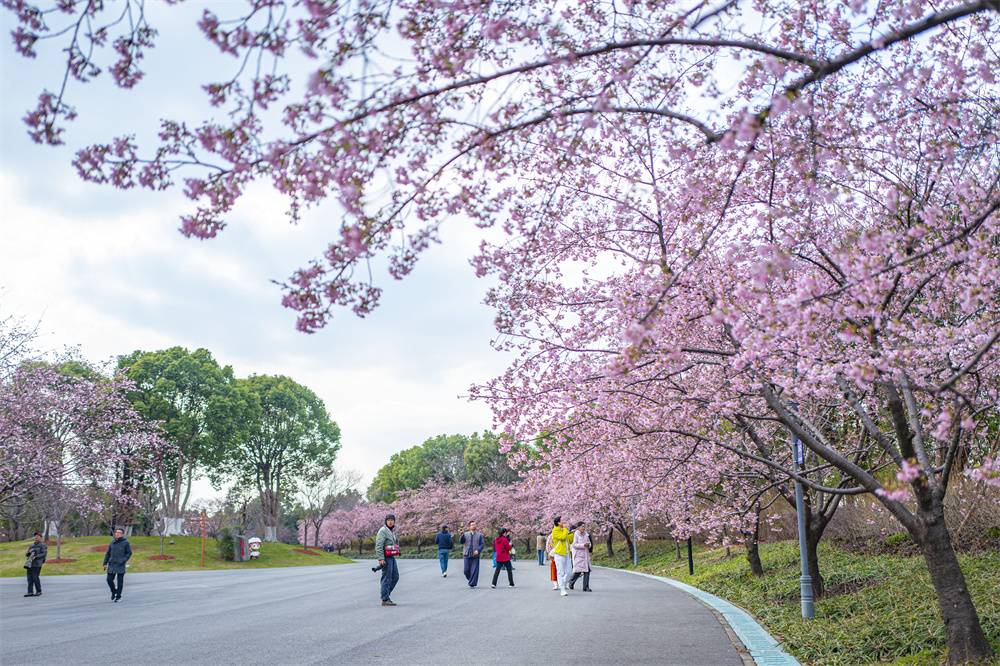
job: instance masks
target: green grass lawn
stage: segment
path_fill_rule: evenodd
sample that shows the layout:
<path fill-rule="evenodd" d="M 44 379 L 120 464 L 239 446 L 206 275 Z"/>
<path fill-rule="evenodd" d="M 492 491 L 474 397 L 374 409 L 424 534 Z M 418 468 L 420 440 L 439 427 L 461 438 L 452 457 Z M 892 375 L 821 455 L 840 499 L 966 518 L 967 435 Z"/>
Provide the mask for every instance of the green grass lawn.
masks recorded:
<path fill-rule="evenodd" d="M 912 666 L 940 664 L 945 653 L 945 634 L 923 557 L 857 555 L 827 544 L 821 544 L 819 555 L 827 590 L 851 592 L 828 596 L 815 602 L 815 620 L 803 620 L 798 596 L 800 568 L 797 542 L 786 542 L 762 545 L 760 551 L 766 575 L 760 578 L 751 577 L 744 551 L 735 546 L 727 559 L 723 549 L 699 548 L 695 555 L 695 576 L 688 576 L 686 550 L 682 548 L 682 559 L 677 561 L 672 542 L 640 543 L 640 562 L 637 570 L 679 580 L 726 599 L 746 609 L 802 663 L 818 666 L 856 666 L 866 664 L 891 664 Z M 1000 651 L 1000 552 L 986 555 L 959 556 L 982 624 L 995 650 Z M 595 564 L 633 569 L 625 551 L 611 560 L 595 556 Z"/>
<path fill-rule="evenodd" d="M 176 557 L 168 560 L 150 560 L 149 556 L 160 556 L 160 541 L 158 537 L 130 537 L 129 541 L 133 549 L 129 573 L 201 570 L 201 539 L 197 537 L 175 537 L 173 546 L 164 542 L 164 553 Z M 222 561 L 217 549 L 215 540 L 205 539 L 204 569 L 255 569 L 275 567 L 304 566 L 348 563 L 352 560 L 333 554 L 315 550 L 316 555 L 294 552 L 299 546 L 277 543 L 262 543 L 260 558 L 247 562 Z M 49 545 L 47 561 L 42 570 L 42 576 L 71 574 L 101 573 L 104 553 L 95 551 L 94 547 L 105 546 L 110 542 L 110 537 L 83 537 L 63 539 L 60 558 L 77 560 L 65 563 L 52 563 L 56 556 L 56 546 Z M 24 577 L 24 555 L 31 541 L 0 544 L 0 577 Z"/>

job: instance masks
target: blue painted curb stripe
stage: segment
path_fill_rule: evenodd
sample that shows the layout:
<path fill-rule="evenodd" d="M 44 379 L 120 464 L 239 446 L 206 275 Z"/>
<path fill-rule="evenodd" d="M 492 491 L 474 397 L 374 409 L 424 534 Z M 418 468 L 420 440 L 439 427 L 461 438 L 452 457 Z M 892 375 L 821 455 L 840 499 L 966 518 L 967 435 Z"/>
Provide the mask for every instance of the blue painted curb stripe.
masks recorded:
<path fill-rule="evenodd" d="M 745 611 L 726 600 L 687 584 L 664 577 L 625 569 L 611 569 L 618 571 L 651 578 L 671 585 L 702 601 L 722 614 L 745 646 L 758 666 L 801 666 L 799 661 L 781 649 L 777 640 L 773 637 Z"/>

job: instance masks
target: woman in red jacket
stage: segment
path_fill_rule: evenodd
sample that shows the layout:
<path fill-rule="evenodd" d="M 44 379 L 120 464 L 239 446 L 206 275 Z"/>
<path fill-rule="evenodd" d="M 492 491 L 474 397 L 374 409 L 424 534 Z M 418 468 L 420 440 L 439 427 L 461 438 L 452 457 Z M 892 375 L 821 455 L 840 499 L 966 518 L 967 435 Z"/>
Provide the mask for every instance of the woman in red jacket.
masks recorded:
<path fill-rule="evenodd" d="M 497 565 L 493 577 L 491 587 L 495 589 L 500 570 L 506 568 L 510 588 L 515 588 L 512 571 L 511 556 L 513 549 L 508 538 L 509 530 L 505 528 L 501 528 L 494 544 Z"/>

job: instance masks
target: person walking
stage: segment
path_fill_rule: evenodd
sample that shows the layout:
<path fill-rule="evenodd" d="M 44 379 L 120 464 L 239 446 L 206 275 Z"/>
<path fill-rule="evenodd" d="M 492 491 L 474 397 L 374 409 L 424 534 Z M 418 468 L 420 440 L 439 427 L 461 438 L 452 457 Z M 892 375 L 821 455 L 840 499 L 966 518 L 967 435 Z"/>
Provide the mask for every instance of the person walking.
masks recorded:
<path fill-rule="evenodd" d="M 448 531 L 448 525 L 441 525 L 441 531 L 435 536 L 435 542 L 438 548 L 438 553 L 441 570 L 441 576 L 446 578 L 450 554 L 454 547 L 454 541 L 452 536 Z"/>
<path fill-rule="evenodd" d="M 460 538 L 460 543 L 464 545 L 463 550 L 463 554 L 464 574 L 468 582 L 469 588 L 475 588 L 478 584 L 478 580 L 480 565 L 480 557 L 485 545 L 483 535 L 476 530 L 476 524 L 474 521 L 469 524 L 469 531 L 466 531 Z"/>
<path fill-rule="evenodd" d="M 574 582 L 583 575 L 583 591 L 588 592 L 592 591 L 589 586 L 591 567 L 591 560 L 592 544 L 589 533 L 585 531 L 585 525 L 582 520 L 578 524 L 573 536 L 573 540 L 571 545 L 573 574 L 569 582 L 569 589 L 574 589 Z"/>
<path fill-rule="evenodd" d="M 27 591 L 24 597 L 42 596 L 42 589 L 40 583 L 40 572 L 47 556 L 47 546 L 42 539 L 41 534 L 36 532 L 33 536 L 33 541 L 30 545 L 25 555 L 26 561 Z M 30 564 L 26 559 L 30 558 Z"/>
<path fill-rule="evenodd" d="M 386 515 L 383 526 L 379 530 L 376 537 L 376 556 L 382 569 L 380 590 L 381 602 L 382 606 L 396 606 L 395 602 L 391 600 L 390 596 L 399 579 L 398 567 L 395 558 L 399 553 L 399 549 L 393 529 L 395 524 L 395 517 L 392 513 Z"/>
<path fill-rule="evenodd" d="M 546 541 L 545 536 L 542 532 L 539 532 L 536 538 L 536 548 L 539 566 L 544 566 L 545 552 L 546 554 L 545 545 Z"/>
<path fill-rule="evenodd" d="M 114 538 L 109 545 L 103 561 L 103 568 L 107 573 L 107 583 L 111 591 L 112 602 L 121 602 L 124 576 L 126 572 L 126 564 L 132 555 L 132 547 L 125 537 L 123 528 L 116 528 Z"/>
<path fill-rule="evenodd" d="M 572 533 L 566 528 L 564 520 L 560 517 L 554 518 L 554 526 L 552 532 L 554 558 L 557 572 L 557 581 L 561 596 L 568 595 L 567 589 L 569 574 L 569 545 L 572 538 Z"/>
<path fill-rule="evenodd" d="M 554 545 L 552 535 L 551 533 L 547 535 L 545 545 L 546 553 L 549 559 L 550 571 L 550 579 L 553 584 L 553 590 L 559 590 L 558 577 L 553 550 Z"/>
<path fill-rule="evenodd" d="M 501 528 L 497 537 L 494 543 L 495 553 L 496 567 L 494 571 L 491 587 L 496 589 L 496 585 L 500 571 L 506 568 L 509 583 L 508 587 L 514 588 L 515 586 L 513 578 L 511 557 L 514 551 L 508 537 L 510 531 L 506 528 Z"/>

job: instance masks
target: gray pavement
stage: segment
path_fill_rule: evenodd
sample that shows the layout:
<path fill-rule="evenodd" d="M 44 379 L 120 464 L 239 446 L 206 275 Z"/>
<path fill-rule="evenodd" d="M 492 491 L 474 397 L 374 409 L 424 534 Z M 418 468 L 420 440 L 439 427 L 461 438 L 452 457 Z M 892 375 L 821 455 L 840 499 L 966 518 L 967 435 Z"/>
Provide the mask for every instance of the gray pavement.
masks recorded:
<path fill-rule="evenodd" d="M 0 664 L 287 664 L 444 664 L 448 663 L 617 664 L 653 664 L 671 666 L 741 666 L 743 661 L 714 612 L 685 593 L 654 580 L 602 569 L 592 573 L 592 594 L 576 590 L 565 598 L 550 589 L 549 569 L 529 560 L 516 563 L 514 590 L 507 587 L 504 572 L 496 589 L 488 587 L 493 570 L 484 558 L 479 588 L 469 589 L 461 573 L 461 560 L 451 562 L 448 578 L 441 578 L 437 560 L 399 560 L 401 580 L 392 596 L 398 607 L 381 607 L 378 595 L 378 575 L 370 572 L 371 563 L 242 571 L 218 571 L 127 574 L 122 603 L 113 604 L 103 575 L 55 576 L 42 576 L 43 597 L 23 598 L 26 586 L 22 579 L 0 578 Z"/>

